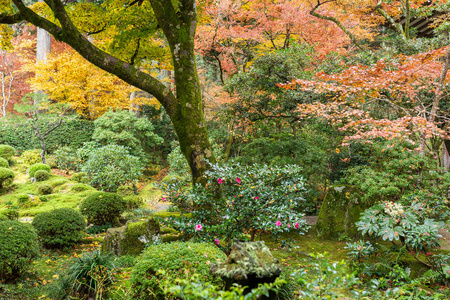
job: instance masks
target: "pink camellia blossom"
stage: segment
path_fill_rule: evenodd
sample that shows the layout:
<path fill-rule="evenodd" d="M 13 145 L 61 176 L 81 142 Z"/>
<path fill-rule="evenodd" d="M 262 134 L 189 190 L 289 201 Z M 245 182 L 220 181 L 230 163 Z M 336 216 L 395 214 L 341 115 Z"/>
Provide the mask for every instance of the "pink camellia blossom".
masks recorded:
<path fill-rule="evenodd" d="M 214 238 L 214 242 L 218 245 L 220 244 L 220 240 L 216 238 L 215 240 Z"/>
<path fill-rule="evenodd" d="M 299 227 L 299 223 L 297 221 L 295 224 L 295 228 L 298 229 Z"/>
<path fill-rule="evenodd" d="M 223 182 L 224 181 L 220 178 L 217 179 L 218 184 L 222 184 Z"/>
<path fill-rule="evenodd" d="M 165 202 L 167 201 L 166 197 L 162 197 L 162 201 Z"/>
<path fill-rule="evenodd" d="M 237 176 L 236 181 L 239 185 L 241 183 L 241 179 L 238 177 Z"/>
<path fill-rule="evenodd" d="M 201 224 L 197 224 L 196 226 L 195 224 L 195 230 L 198 231 L 202 230 L 202 225 Z"/>
<path fill-rule="evenodd" d="M 292 226 L 289 224 L 287 224 L 287 227 L 290 228 Z"/>
<path fill-rule="evenodd" d="M 256 200 L 258 200 L 260 198 L 257 196 L 253 198 Z"/>
<path fill-rule="evenodd" d="M 278 221 L 274 224 L 278 227 L 281 226 L 281 222 L 279 221 Z"/>

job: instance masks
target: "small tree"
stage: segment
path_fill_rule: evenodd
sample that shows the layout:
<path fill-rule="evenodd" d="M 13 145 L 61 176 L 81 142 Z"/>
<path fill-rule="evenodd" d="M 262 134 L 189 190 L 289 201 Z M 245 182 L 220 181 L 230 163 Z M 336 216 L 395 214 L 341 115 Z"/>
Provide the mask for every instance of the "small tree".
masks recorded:
<path fill-rule="evenodd" d="M 33 94 L 29 93 L 23 99 L 23 104 L 15 105 L 15 109 L 20 112 L 24 113 L 28 123 L 33 128 L 35 135 L 39 139 L 41 146 L 41 158 L 44 165 L 46 162 L 45 154 L 46 150 L 45 138 L 57 128 L 62 125 L 68 109 L 66 105 L 53 103 L 47 100 L 45 94 Z"/>

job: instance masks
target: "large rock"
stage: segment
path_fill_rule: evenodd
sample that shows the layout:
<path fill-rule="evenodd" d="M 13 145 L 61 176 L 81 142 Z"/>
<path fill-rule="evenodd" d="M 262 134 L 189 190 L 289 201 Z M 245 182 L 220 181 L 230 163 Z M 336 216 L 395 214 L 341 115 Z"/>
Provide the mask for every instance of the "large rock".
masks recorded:
<path fill-rule="evenodd" d="M 243 286 L 247 286 L 246 292 L 248 292 L 252 289 L 257 287 L 261 283 L 272 283 L 281 273 L 281 269 L 278 265 L 278 260 L 272 256 L 270 251 L 263 241 L 256 242 L 236 242 L 233 246 L 227 260 L 221 264 L 215 265 L 214 263 L 209 271 L 214 275 L 220 276 L 226 283 L 225 289 L 230 289 L 234 282 Z M 269 295 L 269 297 L 263 299 L 274 299 L 275 295 Z"/>
<path fill-rule="evenodd" d="M 328 191 L 323 201 L 315 228 L 318 235 L 327 239 L 336 239 L 345 237 L 352 238 L 360 237 L 360 235 L 355 224 L 359 220 L 361 212 L 373 205 L 373 201 L 367 200 L 361 204 L 361 195 L 359 190 L 352 186 L 339 185 L 341 186 L 331 186 Z"/>
<path fill-rule="evenodd" d="M 160 226 L 158 220 L 151 218 L 147 220 L 129 221 L 123 226 L 118 228 L 109 228 L 106 233 L 102 246 L 102 251 L 110 252 L 116 255 L 126 255 L 124 254 L 136 255 L 140 254 L 144 248 L 146 243 L 151 242 L 155 236 L 158 236 L 160 231 Z"/>

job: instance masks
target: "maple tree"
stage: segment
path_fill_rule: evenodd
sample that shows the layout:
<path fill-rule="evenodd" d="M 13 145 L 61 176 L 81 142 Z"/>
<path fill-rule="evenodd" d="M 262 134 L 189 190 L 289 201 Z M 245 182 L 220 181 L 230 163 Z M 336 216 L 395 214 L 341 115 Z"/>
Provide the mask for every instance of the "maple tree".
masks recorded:
<path fill-rule="evenodd" d="M 89 3 L 92 9 L 86 11 L 91 13 L 91 17 L 77 4 L 65 6 L 61 0 L 45 0 L 45 9 L 50 9 L 52 13 L 46 17 L 40 15 L 43 10 L 37 11 L 39 7 L 34 11 L 32 7 L 19 0 L 1 1 L 0 8 L 0 24 L 11 24 L 26 21 L 44 29 L 60 41 L 65 42 L 87 60 L 102 69 L 117 76 L 126 82 L 153 95 L 162 105 L 171 119 L 180 142 L 181 149 L 187 160 L 191 169 L 194 182 L 202 181 L 202 176 L 207 168 L 206 159 L 214 161 L 204 119 L 201 90 L 196 67 L 194 48 L 194 39 L 197 23 L 197 8 L 196 1 L 190 0 L 169 1 L 163 0 L 152 0 L 140 2 L 106 1 L 101 4 Z M 119 32 L 113 36 L 125 38 L 131 35 L 130 43 L 139 39 L 134 39 L 134 34 L 144 37 L 157 32 L 170 49 L 170 54 L 174 69 L 175 77 L 176 95 L 158 79 L 143 71 L 136 63 L 135 59 L 139 54 L 139 48 L 137 43 L 134 48 L 133 55 L 126 60 L 120 58 L 128 54 L 117 55 L 112 52 L 105 52 L 90 41 L 85 35 L 97 31 L 101 31 L 106 25 L 103 10 L 114 11 L 114 6 L 111 10 L 107 4 L 113 4 L 125 13 L 135 11 L 129 17 L 132 24 L 140 25 L 140 16 L 147 16 L 143 28 L 136 26 L 129 26 L 130 32 Z M 80 24 L 90 27 L 83 30 Z"/>
<path fill-rule="evenodd" d="M 59 54 L 52 55 L 44 61 L 32 62 L 28 64 L 26 70 L 30 72 L 34 72 L 37 76 L 30 78 L 30 83 L 34 90 L 43 90 L 53 100 L 67 104 L 74 110 L 88 119 L 95 119 L 111 109 L 132 109 L 134 105 L 153 104 L 152 99 L 141 97 L 136 97 L 130 100 L 130 94 L 138 90 L 125 82 L 110 74 L 91 64 L 78 54 L 76 52 L 68 50 Z"/>

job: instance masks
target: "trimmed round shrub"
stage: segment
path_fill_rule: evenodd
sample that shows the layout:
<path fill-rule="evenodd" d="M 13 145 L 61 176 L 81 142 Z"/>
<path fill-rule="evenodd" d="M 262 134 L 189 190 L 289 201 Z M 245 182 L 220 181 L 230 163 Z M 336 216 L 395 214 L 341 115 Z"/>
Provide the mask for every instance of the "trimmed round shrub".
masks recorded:
<path fill-rule="evenodd" d="M 32 225 L 36 230 L 44 246 L 48 248 L 59 248 L 70 247 L 76 244 L 83 236 L 83 232 L 86 225 L 83 217 L 79 211 L 67 208 L 62 208 L 39 214 L 33 220 Z"/>
<path fill-rule="evenodd" d="M 103 191 L 116 192 L 119 186 L 131 183 L 136 182 L 142 174 L 143 165 L 140 159 L 136 156 L 130 155 L 126 147 L 110 144 L 94 150 L 90 153 L 87 161 L 82 165 L 81 170 L 87 173 L 90 180 L 89 184 Z"/>
<path fill-rule="evenodd" d="M 43 184 L 38 187 L 38 193 L 41 195 L 47 195 L 52 193 L 53 191 L 53 187 L 51 185 L 45 184 Z"/>
<path fill-rule="evenodd" d="M 49 165 L 41 163 L 37 163 L 32 165 L 31 165 L 29 169 L 29 176 L 31 177 L 35 177 L 35 173 L 39 170 L 44 170 L 48 172 L 49 173 L 51 173 L 51 169 Z"/>
<path fill-rule="evenodd" d="M 0 157 L 0 167 L 7 168 L 9 168 L 9 164 L 8 160 L 7 160 L 2 157 Z"/>
<path fill-rule="evenodd" d="M 129 196 L 123 197 L 123 198 L 126 203 L 126 209 L 129 210 L 135 209 L 140 207 L 143 206 L 144 202 L 143 198 L 139 196 L 135 195 L 131 196 Z"/>
<path fill-rule="evenodd" d="M 76 172 L 78 173 L 74 173 L 71 178 L 72 180 L 81 183 L 87 183 L 89 182 L 89 178 L 87 177 L 87 173 L 83 172 Z"/>
<path fill-rule="evenodd" d="M 11 159 L 14 155 L 15 153 L 15 149 L 12 147 L 8 145 L 0 145 L 0 157 L 1 157 L 7 160 Z"/>
<path fill-rule="evenodd" d="M 118 218 L 122 212 L 126 209 L 126 203 L 121 196 L 113 193 L 101 192 L 96 192 L 86 198 L 82 203 L 80 207 L 80 210 L 83 215 L 87 217 L 89 223 L 96 225 L 103 225 L 107 223 L 116 224 L 118 223 Z"/>
<path fill-rule="evenodd" d="M 19 212 L 17 208 L 11 207 L 4 211 L 3 213 L 4 217 L 5 215 L 7 219 L 12 220 L 18 220 L 19 216 Z"/>
<path fill-rule="evenodd" d="M 11 281 L 21 276 L 28 268 L 33 260 L 39 253 L 38 237 L 34 229 L 30 224 L 16 221 L 7 220 L 9 221 L 0 221 L 0 281 Z"/>
<path fill-rule="evenodd" d="M 74 192 L 82 192 L 88 190 L 92 190 L 94 189 L 90 186 L 82 183 L 77 183 L 79 184 L 75 184 L 71 187 L 71 191 Z"/>
<path fill-rule="evenodd" d="M 0 188 L 6 187 L 12 184 L 15 176 L 13 171 L 7 168 L 0 167 Z"/>
<path fill-rule="evenodd" d="M 117 194 L 123 197 L 136 195 L 135 190 L 133 187 L 134 186 L 126 185 L 122 185 L 124 186 L 120 186 L 117 190 Z"/>
<path fill-rule="evenodd" d="M 24 151 L 21 155 L 23 162 L 28 165 L 32 165 L 38 163 L 39 163 L 42 161 L 40 153 L 41 153 L 41 151 L 36 149 L 32 150 L 28 150 Z"/>
<path fill-rule="evenodd" d="M 29 201 L 29 196 L 26 194 L 20 194 L 18 195 L 17 196 L 17 201 L 19 205 L 22 204 L 23 204 Z"/>
<path fill-rule="evenodd" d="M 45 170 L 37 170 L 34 175 L 34 176 L 36 179 L 36 181 L 44 181 L 49 179 L 51 175 L 50 174 L 50 173 Z"/>
<path fill-rule="evenodd" d="M 210 267 L 210 263 L 216 263 L 221 260 L 223 261 L 227 259 L 226 255 L 217 247 L 212 244 L 188 242 L 174 242 L 150 246 L 142 253 L 138 263 L 133 268 L 131 277 L 132 289 L 134 296 L 138 299 L 165 299 L 163 289 L 163 281 L 167 279 L 174 284 L 176 278 L 188 278 L 194 274 L 199 274 L 201 281 L 216 284 L 221 282 L 221 278 L 215 278 L 209 274 Z M 158 270 L 165 270 L 165 275 L 158 274 Z"/>

